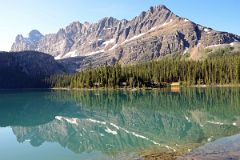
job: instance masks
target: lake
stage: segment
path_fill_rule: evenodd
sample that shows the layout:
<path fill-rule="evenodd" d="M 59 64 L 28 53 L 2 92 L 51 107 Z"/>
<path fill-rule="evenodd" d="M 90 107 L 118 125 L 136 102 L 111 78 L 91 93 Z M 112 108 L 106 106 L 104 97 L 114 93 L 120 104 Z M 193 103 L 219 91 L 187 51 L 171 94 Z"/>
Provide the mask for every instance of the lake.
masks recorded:
<path fill-rule="evenodd" d="M 0 90 L 0 149 L 1 159 L 8 160 L 54 160 L 52 159 L 63 160 L 82 159 L 87 160 L 100 159 L 98 160 L 113 159 L 133 159 L 137 158 L 144 152 L 152 151 L 161 152 L 192 152 L 197 151 L 203 147 L 220 140 L 226 137 L 237 136 L 240 131 L 240 88 L 184 88 L 172 90 L 168 89 L 152 91 L 88 91 L 32 90 Z"/>

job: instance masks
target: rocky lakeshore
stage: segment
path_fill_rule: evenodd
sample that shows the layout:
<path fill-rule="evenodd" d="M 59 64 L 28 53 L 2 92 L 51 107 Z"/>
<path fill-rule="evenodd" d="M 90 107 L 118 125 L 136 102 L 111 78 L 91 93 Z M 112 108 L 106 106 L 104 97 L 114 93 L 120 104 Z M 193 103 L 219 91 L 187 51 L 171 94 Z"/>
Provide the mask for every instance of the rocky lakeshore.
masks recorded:
<path fill-rule="evenodd" d="M 141 160 L 207 160 L 239 160 L 240 158 L 240 135 L 238 134 L 233 136 L 221 138 L 215 141 L 211 142 L 192 150 L 193 151 L 187 152 L 189 151 L 166 152 L 159 152 L 155 151 L 143 153 Z"/>

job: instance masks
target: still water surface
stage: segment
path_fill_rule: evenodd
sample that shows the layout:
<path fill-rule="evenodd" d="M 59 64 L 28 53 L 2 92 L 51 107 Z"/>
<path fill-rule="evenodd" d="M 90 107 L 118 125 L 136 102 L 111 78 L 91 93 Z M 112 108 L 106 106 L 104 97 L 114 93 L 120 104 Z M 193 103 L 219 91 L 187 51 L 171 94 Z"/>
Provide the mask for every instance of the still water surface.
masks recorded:
<path fill-rule="evenodd" d="M 60 160 L 83 159 L 119 159 L 136 158 L 143 152 L 149 150 L 174 152 L 175 151 L 193 149 L 224 137 L 235 135 L 239 133 L 240 129 L 240 88 L 184 88 L 180 91 L 176 90 L 174 92 L 170 90 L 137 92 L 119 91 L 60 91 L 40 90 L 0 91 L 0 149 L 1 159 L 8 160 L 49 160 L 56 159 Z"/>

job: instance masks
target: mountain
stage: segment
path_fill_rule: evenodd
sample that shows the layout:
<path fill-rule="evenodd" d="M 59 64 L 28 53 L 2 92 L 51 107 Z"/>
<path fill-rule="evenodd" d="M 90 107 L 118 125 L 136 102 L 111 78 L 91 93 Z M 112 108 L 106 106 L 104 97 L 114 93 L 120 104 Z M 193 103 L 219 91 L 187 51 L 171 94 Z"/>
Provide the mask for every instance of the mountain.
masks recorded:
<path fill-rule="evenodd" d="M 19 45 L 19 47 L 18 51 L 29 50 L 33 50 L 32 48 L 36 47 L 36 46 L 35 42 L 36 43 L 41 39 L 44 37 L 40 32 L 36 30 L 32 30 L 29 34 L 29 37 L 28 38 L 24 38 L 22 35 L 18 35 L 16 38 L 16 43 L 20 44 Z"/>
<path fill-rule="evenodd" d="M 64 74 L 65 70 L 63 66 L 56 61 L 53 57 L 47 54 L 42 53 L 33 51 L 25 51 L 23 52 L 0 52 L 0 88 L 34 88 L 43 87 L 47 84 L 43 81 L 45 78 L 55 74 Z M 33 38 L 37 38 L 34 35 Z"/>
<path fill-rule="evenodd" d="M 32 50 L 47 53 L 55 57 L 55 59 L 60 59 L 65 64 L 73 64 L 76 68 L 80 68 L 87 64 L 91 61 L 93 65 L 100 65 L 107 62 L 108 64 L 118 62 L 125 64 L 156 59 L 169 54 L 184 54 L 200 47 L 204 48 L 224 44 L 232 44 L 236 42 L 240 42 L 240 36 L 225 32 L 220 32 L 204 26 L 195 23 L 185 18 L 179 17 L 162 4 L 158 6 L 150 7 L 149 11 L 145 11 L 131 20 L 119 20 L 112 17 L 107 17 L 102 19 L 96 23 L 87 23 L 73 22 L 70 25 L 54 34 L 48 34 L 44 36 L 36 30 L 31 31 L 28 38 L 24 38 L 21 34 L 17 36 L 11 50 L 15 51 Z"/>

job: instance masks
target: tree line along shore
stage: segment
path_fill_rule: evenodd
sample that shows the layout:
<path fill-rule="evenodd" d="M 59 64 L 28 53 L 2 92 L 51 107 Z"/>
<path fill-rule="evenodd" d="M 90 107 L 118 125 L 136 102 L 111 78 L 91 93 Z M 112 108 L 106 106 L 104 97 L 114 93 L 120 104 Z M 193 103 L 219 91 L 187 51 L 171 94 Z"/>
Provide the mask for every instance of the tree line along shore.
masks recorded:
<path fill-rule="evenodd" d="M 49 77 L 46 81 L 51 88 L 115 88 L 160 88 L 165 87 L 170 85 L 175 86 L 182 85 L 189 86 L 193 86 L 197 85 L 201 86 L 208 85 L 213 85 L 217 86 L 226 85 L 226 86 L 239 85 L 240 81 L 240 53 L 234 54 L 227 54 L 215 56 L 211 56 L 203 60 L 196 61 L 187 59 L 172 57 L 164 58 L 160 60 L 156 61 L 146 62 L 138 64 L 126 65 L 120 65 L 118 62 L 114 65 L 108 65 L 106 64 L 97 68 L 92 68 L 91 63 L 87 69 L 83 70 L 75 74 L 71 75 L 57 75 Z"/>

